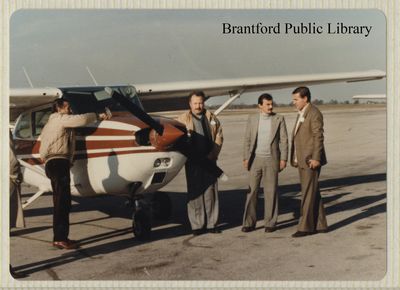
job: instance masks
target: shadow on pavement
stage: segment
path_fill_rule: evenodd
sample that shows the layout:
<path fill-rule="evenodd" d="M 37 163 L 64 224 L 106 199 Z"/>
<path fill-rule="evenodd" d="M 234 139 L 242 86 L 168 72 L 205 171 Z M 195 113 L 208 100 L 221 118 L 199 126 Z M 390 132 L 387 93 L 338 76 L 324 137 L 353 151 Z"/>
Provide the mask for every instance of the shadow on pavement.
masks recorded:
<path fill-rule="evenodd" d="M 25 274 L 30 274 L 63 264 L 86 258 L 95 258 L 101 255 L 134 247 L 143 243 L 130 237 L 120 240 L 93 246 L 88 245 L 97 242 L 105 241 L 110 238 L 131 234 L 131 227 L 115 230 L 80 240 L 81 245 L 85 247 L 74 251 L 60 252 L 61 256 L 15 267 L 15 271 Z M 190 226 L 187 219 L 186 204 L 187 193 L 168 192 L 173 205 L 172 218 L 167 221 L 154 221 L 151 239 L 144 243 L 149 243 L 159 240 L 191 234 Z M 72 197 L 76 203 L 72 208 L 72 213 L 77 212 L 95 210 L 106 214 L 109 216 L 91 220 L 86 220 L 74 223 L 81 224 L 110 217 L 118 217 L 131 219 L 131 210 L 125 206 L 125 198 L 116 196 L 102 198 L 90 198 Z M 247 190 L 229 190 L 220 192 L 220 219 L 221 229 L 225 230 L 241 226 L 245 200 Z M 298 184 L 279 186 L 280 214 L 293 213 L 293 218 L 278 223 L 278 229 L 288 228 L 298 224 L 298 212 L 300 204 L 300 188 Z M 325 208 L 328 215 L 343 211 L 364 207 L 386 198 L 386 193 L 373 196 L 366 196 L 340 202 L 341 197 L 349 196 L 352 192 L 345 192 L 322 198 L 325 204 L 335 203 Z M 338 188 L 353 185 L 386 180 L 386 174 L 367 175 L 323 180 L 319 183 L 322 192 L 328 188 L 333 187 Z M 367 208 L 362 212 L 331 225 L 329 229 L 333 231 L 357 221 L 386 211 L 386 203 Z M 51 214 L 52 208 L 28 209 L 27 216 Z M 259 222 L 263 219 L 263 200 L 259 199 L 257 207 L 257 215 Z M 21 235 L 31 233 L 30 229 L 13 231 L 13 235 Z M 156 227 L 167 224 L 173 224 L 173 226 L 160 229 Z M 36 227 L 36 231 L 40 231 L 50 227 Z"/>

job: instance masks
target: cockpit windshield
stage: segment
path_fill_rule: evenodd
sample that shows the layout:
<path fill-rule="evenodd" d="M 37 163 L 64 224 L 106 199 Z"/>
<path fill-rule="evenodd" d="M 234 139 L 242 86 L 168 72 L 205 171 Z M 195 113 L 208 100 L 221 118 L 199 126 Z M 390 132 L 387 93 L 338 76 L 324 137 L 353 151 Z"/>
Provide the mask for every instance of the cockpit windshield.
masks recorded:
<path fill-rule="evenodd" d="M 63 98 L 67 99 L 70 102 L 71 108 L 74 114 L 81 114 L 91 112 L 100 112 L 104 110 L 104 107 L 108 107 L 112 112 L 119 111 L 125 111 L 127 110 L 117 102 L 105 91 L 105 87 L 91 87 L 83 88 L 68 88 L 62 89 L 63 93 Z M 113 90 L 117 91 L 121 94 L 129 99 L 133 103 L 143 109 L 143 107 L 136 93 L 136 89 L 132 86 L 110 86 Z"/>

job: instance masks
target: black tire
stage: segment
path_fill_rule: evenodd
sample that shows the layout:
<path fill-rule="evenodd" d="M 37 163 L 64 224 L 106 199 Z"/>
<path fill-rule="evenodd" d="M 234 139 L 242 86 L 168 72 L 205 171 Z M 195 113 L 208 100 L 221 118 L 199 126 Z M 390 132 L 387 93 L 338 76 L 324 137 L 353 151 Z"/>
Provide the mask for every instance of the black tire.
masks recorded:
<path fill-rule="evenodd" d="M 170 219 L 172 212 L 172 205 L 171 200 L 168 195 L 164 192 L 158 192 L 154 194 L 152 201 L 152 206 L 153 216 L 157 219 L 162 220 L 166 220 Z"/>
<path fill-rule="evenodd" d="M 132 225 L 132 230 L 135 237 L 139 240 L 147 240 L 150 238 L 151 232 L 151 224 L 150 219 L 147 213 L 143 210 L 138 210 L 133 214 Z"/>

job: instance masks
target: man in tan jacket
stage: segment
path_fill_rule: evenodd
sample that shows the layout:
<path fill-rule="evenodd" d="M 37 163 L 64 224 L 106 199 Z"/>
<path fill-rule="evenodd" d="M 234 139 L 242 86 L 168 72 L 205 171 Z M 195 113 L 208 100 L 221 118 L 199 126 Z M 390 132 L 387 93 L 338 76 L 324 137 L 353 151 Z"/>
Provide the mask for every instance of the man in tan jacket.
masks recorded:
<path fill-rule="evenodd" d="M 207 231 L 214 233 L 219 233 L 220 231 L 217 227 L 219 212 L 218 193 L 216 183 L 218 177 L 210 171 L 201 166 L 198 159 L 189 156 L 185 166 L 188 195 L 188 201 L 187 205 L 188 215 L 192 230 L 194 235 L 204 234 Z M 223 140 L 222 128 L 219 121 L 216 116 L 204 108 L 205 96 L 201 90 L 197 92 L 192 92 L 189 96 L 189 102 L 190 110 L 184 113 L 178 117 L 178 121 L 186 125 L 187 130 L 191 135 L 192 140 L 191 149 L 198 156 L 205 156 L 215 164 L 222 146 Z"/>
<path fill-rule="evenodd" d="M 98 117 L 101 120 L 109 119 L 111 116 L 104 113 L 98 115 L 95 113 L 89 113 L 77 115 L 72 115 L 69 102 L 63 99 L 57 99 L 53 105 L 53 114 L 51 114 L 47 123 L 42 130 L 40 137 L 40 155 L 45 164 L 45 170 L 47 177 L 51 180 L 51 184 L 53 192 L 53 202 L 54 206 L 53 215 L 53 246 L 60 249 L 75 249 L 79 247 L 78 242 L 68 239 L 69 231 L 69 216 L 71 205 L 70 178 L 70 168 L 73 162 L 73 158 L 75 149 L 75 134 L 73 128 L 85 126 L 87 124 L 97 121 Z"/>
<path fill-rule="evenodd" d="M 320 111 L 310 103 L 311 99 L 311 93 L 307 87 L 298 87 L 292 92 L 293 104 L 299 112 L 292 134 L 291 159 L 291 165 L 298 168 L 300 178 L 302 194 L 300 216 L 297 232 L 292 235 L 292 237 L 301 237 L 320 232 L 327 232 L 328 228 L 324 209 L 319 188 L 318 180 L 322 166 L 327 163 L 324 146 L 323 125 L 323 117 Z"/>
<path fill-rule="evenodd" d="M 286 126 L 284 116 L 273 113 L 273 97 L 269 94 L 262 94 L 258 99 L 258 103 L 259 113 L 250 115 L 247 123 L 244 141 L 243 156 L 243 166 L 250 171 L 249 184 L 250 190 L 247 194 L 246 202 L 244 211 L 242 232 L 250 232 L 254 230 L 257 221 L 256 212 L 258 191 L 260 186 L 261 179 L 263 178 L 264 197 L 264 220 L 265 232 L 272 232 L 276 230 L 276 225 L 278 217 L 278 197 L 277 193 L 278 179 L 278 175 L 286 166 L 288 155 L 288 139 Z"/>

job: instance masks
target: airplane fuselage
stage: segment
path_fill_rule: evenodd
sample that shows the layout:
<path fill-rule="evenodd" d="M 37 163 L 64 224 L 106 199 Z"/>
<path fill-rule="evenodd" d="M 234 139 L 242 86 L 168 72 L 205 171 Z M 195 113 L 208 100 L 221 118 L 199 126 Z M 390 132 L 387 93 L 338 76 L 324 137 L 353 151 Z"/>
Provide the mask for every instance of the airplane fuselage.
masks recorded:
<path fill-rule="evenodd" d="M 160 146 L 149 141 L 144 145 L 136 139 L 135 133 L 143 129 L 148 129 L 147 125 L 129 113 L 117 110 L 113 112 L 113 117 L 109 120 L 99 122 L 75 129 L 76 141 L 76 148 L 73 165 L 71 169 L 71 191 L 72 195 L 89 196 L 106 194 L 121 195 L 131 195 L 132 184 L 140 184 L 135 190 L 135 194 L 143 194 L 155 192 L 172 180 L 178 173 L 186 162 L 186 157 L 171 146 Z M 14 136 L 17 157 L 22 163 L 24 181 L 38 188 L 42 191 L 51 191 L 51 184 L 44 171 L 45 164 L 40 158 L 39 152 L 40 142 L 40 133 L 48 118 L 51 113 L 51 104 L 47 104 L 32 109 L 21 114 L 15 124 Z M 175 128 L 183 125 L 178 122 L 169 118 L 157 117 L 155 119 L 167 129 L 163 136 L 163 140 L 169 140 L 169 133 L 168 128 Z M 74 103 L 76 108 L 80 103 Z M 170 140 L 172 144 L 176 140 Z"/>

